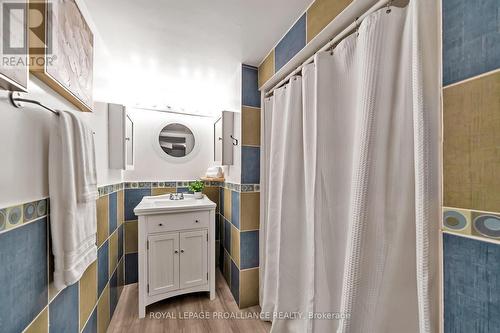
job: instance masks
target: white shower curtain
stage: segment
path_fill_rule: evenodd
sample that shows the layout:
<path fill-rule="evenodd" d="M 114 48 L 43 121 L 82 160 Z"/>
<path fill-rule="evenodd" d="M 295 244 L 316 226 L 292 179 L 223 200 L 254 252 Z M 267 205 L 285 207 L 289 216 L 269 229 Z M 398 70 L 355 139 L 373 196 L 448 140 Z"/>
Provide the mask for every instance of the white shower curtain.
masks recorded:
<path fill-rule="evenodd" d="M 370 15 L 360 24 L 359 33 L 347 37 L 331 52 L 318 53 L 313 64 L 305 65 L 301 77 L 294 77 L 286 86 L 275 90 L 273 97 L 264 100 L 263 198 L 265 214 L 260 226 L 263 242 L 261 273 L 261 304 L 264 317 L 274 313 L 272 332 L 435 332 L 438 326 L 437 265 L 437 244 L 439 213 L 439 136 L 439 87 L 437 23 L 437 6 L 432 0 L 411 1 L 407 8 L 395 8 L 389 13 L 384 9 Z M 424 26 L 421 21 L 424 13 L 426 21 Z"/>

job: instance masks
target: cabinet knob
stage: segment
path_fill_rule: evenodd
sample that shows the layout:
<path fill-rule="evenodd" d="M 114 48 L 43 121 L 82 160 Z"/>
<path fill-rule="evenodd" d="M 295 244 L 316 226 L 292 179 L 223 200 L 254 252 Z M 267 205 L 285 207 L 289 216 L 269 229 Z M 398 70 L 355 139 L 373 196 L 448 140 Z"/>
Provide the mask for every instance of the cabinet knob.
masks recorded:
<path fill-rule="evenodd" d="M 160 226 L 163 226 L 163 224 L 161 223 L 157 224 Z"/>
<path fill-rule="evenodd" d="M 195 220 L 195 223 L 199 223 L 199 220 Z"/>
<path fill-rule="evenodd" d="M 174 250 L 174 253 L 177 254 L 180 252 L 178 250 Z"/>
<path fill-rule="evenodd" d="M 181 253 L 184 253 L 184 251 L 185 250 L 181 249 Z"/>

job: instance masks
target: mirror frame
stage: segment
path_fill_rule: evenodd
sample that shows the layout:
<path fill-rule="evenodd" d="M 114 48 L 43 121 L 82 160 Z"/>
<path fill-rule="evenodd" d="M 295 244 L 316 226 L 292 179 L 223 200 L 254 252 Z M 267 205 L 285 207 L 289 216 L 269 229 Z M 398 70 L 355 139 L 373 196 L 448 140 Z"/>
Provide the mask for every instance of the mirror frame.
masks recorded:
<path fill-rule="evenodd" d="M 185 122 L 179 121 L 169 121 L 165 122 L 162 122 L 161 125 L 157 126 L 154 132 L 153 141 L 153 147 L 161 157 L 169 162 L 176 163 L 184 163 L 189 161 L 197 155 L 201 148 L 202 144 L 197 133 L 196 127 L 187 125 Z M 188 128 L 192 133 L 194 137 L 195 144 L 191 152 L 185 156 L 181 157 L 175 157 L 167 154 L 161 147 L 159 143 L 159 133 L 166 127 L 172 124 L 179 124 L 184 126 Z"/>

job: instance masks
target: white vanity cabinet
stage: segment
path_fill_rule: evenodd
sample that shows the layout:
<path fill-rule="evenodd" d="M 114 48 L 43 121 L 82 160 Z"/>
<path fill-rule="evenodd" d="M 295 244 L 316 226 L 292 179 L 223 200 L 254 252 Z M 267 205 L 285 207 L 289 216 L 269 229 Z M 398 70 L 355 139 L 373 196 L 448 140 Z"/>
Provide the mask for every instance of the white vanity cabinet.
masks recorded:
<path fill-rule="evenodd" d="M 182 294 L 194 292 L 210 291 L 210 299 L 215 299 L 215 209 L 216 205 L 205 196 L 201 199 L 196 199 L 191 195 L 186 194 L 184 200 L 170 200 L 169 195 L 150 197 L 144 197 L 140 204 L 134 210 L 139 217 L 139 318 L 145 317 L 146 306 L 163 299 Z"/>

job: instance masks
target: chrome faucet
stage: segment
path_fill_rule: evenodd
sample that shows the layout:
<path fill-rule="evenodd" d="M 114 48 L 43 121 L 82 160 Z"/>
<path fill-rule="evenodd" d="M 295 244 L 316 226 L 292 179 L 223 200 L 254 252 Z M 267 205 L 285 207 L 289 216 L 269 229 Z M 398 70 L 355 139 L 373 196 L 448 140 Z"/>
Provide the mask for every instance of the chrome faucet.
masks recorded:
<path fill-rule="evenodd" d="M 184 198 L 184 197 L 183 193 L 171 193 L 169 197 L 170 200 L 183 200 Z"/>

